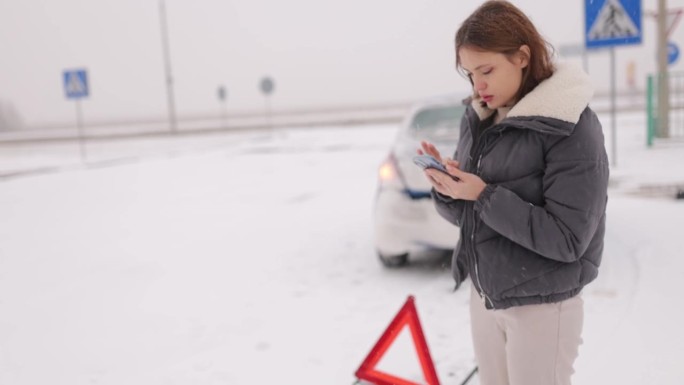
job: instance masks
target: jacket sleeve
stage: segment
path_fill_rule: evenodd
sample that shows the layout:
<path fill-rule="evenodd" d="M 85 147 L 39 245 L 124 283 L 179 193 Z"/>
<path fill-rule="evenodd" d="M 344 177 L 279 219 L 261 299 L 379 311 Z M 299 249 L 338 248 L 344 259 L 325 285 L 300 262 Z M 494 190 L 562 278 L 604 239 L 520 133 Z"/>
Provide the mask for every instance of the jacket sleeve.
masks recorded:
<path fill-rule="evenodd" d="M 457 200 L 439 193 L 433 187 L 431 194 L 437 211 L 444 219 L 457 226 L 461 227 L 461 219 L 465 202 L 462 200 Z"/>
<path fill-rule="evenodd" d="M 461 200 L 457 200 L 445 195 L 439 193 L 433 187 L 431 194 L 437 210 L 442 217 L 454 225 L 461 227 L 461 220 L 465 204 L 465 201 Z M 467 137 L 468 131 L 468 121 L 467 117 L 468 111 L 465 112 L 460 123 L 460 132 L 459 137 L 460 139 L 457 148 L 452 157 L 452 159 L 459 160 L 459 152 L 464 154 L 468 152 L 468 150 L 464 144 L 469 141 L 463 139 Z M 464 101 L 465 106 L 470 104 L 470 99 Z"/>
<path fill-rule="evenodd" d="M 546 151 L 543 181 L 544 201 L 543 205 L 534 205 L 522 199 L 512 191 L 501 186 L 488 185 L 475 203 L 475 208 L 483 222 L 499 233 L 516 243 L 535 252 L 544 257 L 563 262 L 573 262 L 580 258 L 586 251 L 600 222 L 605 214 L 609 171 L 608 163 L 599 122 L 594 115 L 590 126 L 558 141 Z"/>

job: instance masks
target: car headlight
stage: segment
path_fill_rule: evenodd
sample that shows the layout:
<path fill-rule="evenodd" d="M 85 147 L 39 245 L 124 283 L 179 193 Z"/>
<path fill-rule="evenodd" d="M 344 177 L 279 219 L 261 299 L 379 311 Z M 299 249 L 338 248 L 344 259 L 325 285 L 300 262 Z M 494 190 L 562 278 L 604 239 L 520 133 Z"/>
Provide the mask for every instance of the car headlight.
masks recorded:
<path fill-rule="evenodd" d="M 384 162 L 380 166 L 378 170 L 378 175 L 381 188 L 382 187 L 393 187 L 401 189 L 404 188 L 403 177 L 398 167 L 397 160 L 393 153 L 390 153 Z"/>
<path fill-rule="evenodd" d="M 390 181 L 397 178 L 397 173 L 396 169 L 393 164 L 389 162 L 385 162 L 380 166 L 379 173 L 379 177 L 381 181 Z"/>

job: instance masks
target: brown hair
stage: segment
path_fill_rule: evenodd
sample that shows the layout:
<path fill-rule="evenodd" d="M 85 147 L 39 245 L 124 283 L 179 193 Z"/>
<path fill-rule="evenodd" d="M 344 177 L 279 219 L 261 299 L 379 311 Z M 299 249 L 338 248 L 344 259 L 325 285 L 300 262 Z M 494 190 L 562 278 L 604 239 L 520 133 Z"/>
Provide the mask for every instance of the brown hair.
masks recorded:
<path fill-rule="evenodd" d="M 527 16 L 515 6 L 506 1 L 496 0 L 488 0 L 476 10 L 462 23 L 455 36 L 456 62 L 457 69 L 463 73 L 458 51 L 462 47 L 484 51 L 501 53 L 510 58 L 520 52 L 520 46 L 527 45 L 530 49 L 529 64 L 523 69 L 522 82 L 514 100 L 518 101 L 544 80 L 550 77 L 555 70 L 551 58 L 554 49 L 539 33 Z"/>

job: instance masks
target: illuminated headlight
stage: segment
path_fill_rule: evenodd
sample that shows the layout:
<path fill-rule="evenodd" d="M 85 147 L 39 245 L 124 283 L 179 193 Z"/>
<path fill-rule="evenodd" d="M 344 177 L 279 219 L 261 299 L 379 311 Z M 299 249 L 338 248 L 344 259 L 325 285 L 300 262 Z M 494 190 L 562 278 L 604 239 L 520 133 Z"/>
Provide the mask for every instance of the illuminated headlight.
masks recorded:
<path fill-rule="evenodd" d="M 402 176 L 398 168 L 396 159 L 394 155 L 390 153 L 387 158 L 380 166 L 378 170 L 378 175 L 381 187 L 393 187 L 401 189 L 405 185 L 402 181 Z"/>
<path fill-rule="evenodd" d="M 385 162 L 380 166 L 379 173 L 379 177 L 381 181 L 389 181 L 397 178 L 397 172 L 393 164 L 389 162 Z"/>

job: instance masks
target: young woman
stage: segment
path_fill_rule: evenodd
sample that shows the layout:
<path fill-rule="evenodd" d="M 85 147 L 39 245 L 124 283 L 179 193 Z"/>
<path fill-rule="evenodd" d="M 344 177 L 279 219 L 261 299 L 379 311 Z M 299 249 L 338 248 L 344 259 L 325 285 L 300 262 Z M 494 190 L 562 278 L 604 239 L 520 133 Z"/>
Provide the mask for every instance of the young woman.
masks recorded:
<path fill-rule="evenodd" d="M 455 42 L 457 68 L 472 82 L 473 94 L 461 124 L 460 139 L 453 159 L 443 158 L 431 143 L 422 143 L 419 154 L 427 153 L 442 161 L 451 175 L 429 168 L 425 172 L 433 187 L 433 197 L 439 214 L 460 228 L 461 236 L 454 253 L 452 267 L 457 287 L 469 275 L 473 284 L 470 309 L 473 341 L 482 385 L 538 385 L 569 384 L 581 339 L 583 316 L 582 288 L 596 278 L 603 248 L 609 167 L 600 122 L 588 105 L 593 93 L 586 74 L 576 67 L 553 63 L 548 45 L 530 21 L 519 9 L 505 1 L 487 1 L 465 20 L 457 32 Z"/>

